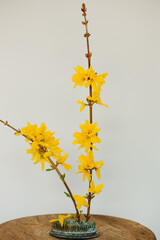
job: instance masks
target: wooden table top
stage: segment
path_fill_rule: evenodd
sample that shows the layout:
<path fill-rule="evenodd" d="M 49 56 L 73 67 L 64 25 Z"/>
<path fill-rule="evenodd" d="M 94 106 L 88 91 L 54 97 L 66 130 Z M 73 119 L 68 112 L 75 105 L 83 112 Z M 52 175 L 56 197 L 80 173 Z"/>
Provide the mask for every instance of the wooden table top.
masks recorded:
<path fill-rule="evenodd" d="M 57 214 L 53 214 L 51 215 L 43 215 L 28 217 L 21 218 L 9 221 L 1 224 L 0 227 L 0 240 L 57 240 L 57 238 L 50 236 L 49 233 L 52 228 L 52 224 L 48 221 L 57 217 Z M 96 228 L 100 235 L 96 240 L 156 240 L 156 238 L 152 231 L 136 222 L 125 219 L 115 217 L 100 215 L 92 215 L 91 220 L 96 222 Z"/>

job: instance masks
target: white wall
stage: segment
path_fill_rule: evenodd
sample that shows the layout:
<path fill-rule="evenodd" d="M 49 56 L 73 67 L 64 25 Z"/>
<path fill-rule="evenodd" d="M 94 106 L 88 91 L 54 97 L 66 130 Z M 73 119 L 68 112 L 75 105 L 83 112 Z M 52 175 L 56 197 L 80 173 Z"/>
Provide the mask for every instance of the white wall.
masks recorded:
<path fill-rule="evenodd" d="M 99 146 L 99 152 L 95 152 L 96 160 L 104 160 L 105 164 L 101 172 L 104 185 L 103 193 L 94 200 L 92 206 L 92 213 L 111 215 L 134 220 L 150 228 L 160 238 L 160 179 L 159 175 L 160 163 L 160 109 L 159 105 L 160 73 L 159 69 L 160 57 L 160 30 L 159 26 L 160 20 L 160 0 L 89 0 L 85 2 L 88 8 L 89 28 L 91 35 L 91 49 L 93 53 L 92 64 L 98 73 L 109 72 L 107 83 L 103 88 L 102 101 L 110 106 L 109 110 L 103 107 L 96 106 L 94 110 L 94 119 L 101 128 L 100 137 L 102 142 Z M 0 118 L 19 128 L 26 125 L 26 122 L 37 123 L 45 122 L 50 130 L 56 131 L 56 137 L 61 139 L 61 146 L 65 152 L 69 153 L 68 163 L 73 166 L 73 170 L 68 173 L 66 180 L 70 183 L 75 194 L 84 194 L 87 189 L 86 182 L 82 182 L 81 175 L 75 175 L 77 168 L 77 158 L 82 151 L 77 152 L 77 146 L 72 145 L 73 138 L 72 134 L 79 129 L 79 124 L 84 122 L 88 117 L 88 111 L 79 112 L 79 106 L 76 102 L 77 99 L 84 99 L 87 93 L 86 89 L 80 88 L 73 89 L 71 78 L 74 72 L 73 68 L 79 65 L 87 68 L 87 61 L 84 56 L 86 49 L 85 39 L 83 38 L 84 28 L 81 23 L 82 19 L 80 10 L 82 1 L 78 0 L 44 0 L 0 0 Z M 0 125 L 0 222 L 25 216 L 63 212 L 74 212 L 71 201 L 64 197 L 64 188 L 57 176 L 51 172 L 41 172 L 41 165 L 33 165 L 31 158 L 25 151 L 27 145 L 22 137 L 15 137 L 12 130 Z"/>

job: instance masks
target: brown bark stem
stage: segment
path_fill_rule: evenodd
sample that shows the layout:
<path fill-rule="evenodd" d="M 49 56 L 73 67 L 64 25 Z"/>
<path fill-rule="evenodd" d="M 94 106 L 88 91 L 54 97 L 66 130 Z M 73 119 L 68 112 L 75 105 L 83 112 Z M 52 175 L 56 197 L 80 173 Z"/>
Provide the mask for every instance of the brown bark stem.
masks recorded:
<path fill-rule="evenodd" d="M 87 52 L 86 56 L 88 60 L 88 69 L 90 68 L 91 64 L 91 59 L 92 53 L 90 51 L 89 40 L 90 34 L 88 32 L 88 21 L 86 17 L 87 13 L 86 15 L 86 10 L 87 10 L 85 5 L 83 2 L 81 10 L 83 12 L 82 16 L 84 16 L 84 22 L 82 22 L 85 26 L 86 33 L 84 35 L 85 39 L 86 37 L 87 47 Z M 86 221 L 88 221 L 90 219 L 90 215 L 91 201 L 92 200 L 91 193 L 89 193 L 88 196 L 88 203 L 89 207 L 87 209 Z M 90 124 L 93 123 L 93 115 L 92 110 L 92 106 L 90 103 L 89 108 L 89 116 Z M 90 84 L 89 89 L 89 94 L 92 98 L 92 87 Z M 91 171 L 90 169 L 91 179 L 89 183 L 89 187 L 90 189 L 90 185 L 92 180 L 92 170 Z M 92 147 L 89 149 L 92 150 Z"/>
<path fill-rule="evenodd" d="M 1 122 L 5 125 L 9 127 L 13 130 L 18 133 L 18 132 L 22 132 L 21 131 L 8 124 L 8 121 L 4 122 L 6 121 L 0 120 L 0 122 Z"/>
<path fill-rule="evenodd" d="M 64 179 L 61 177 L 63 176 L 56 165 L 51 159 L 49 156 L 48 159 L 50 162 L 51 166 L 57 173 L 65 186 L 69 194 L 71 199 L 72 199 L 76 212 L 76 216 L 78 220 L 79 221 L 80 221 L 80 217 L 79 210 L 77 208 L 76 202 L 70 189 L 68 185 Z M 9 124 L 8 125 L 8 121 L 4 122 L 6 121 L 0 120 L 0 122 L 4 124 L 6 126 L 10 128 L 16 132 L 19 133 L 21 133 L 21 130 L 19 129 L 14 128 L 14 127 Z M 26 137 L 23 133 L 22 136 L 25 136 L 23 137 L 27 138 L 27 135 Z M 41 147 L 43 151 L 45 151 L 41 146 L 39 147 Z M 31 138 L 30 140 L 33 142 L 33 141 Z"/>
<path fill-rule="evenodd" d="M 77 208 L 76 202 L 70 189 L 68 185 L 64 179 L 63 180 L 62 175 L 57 167 L 51 159 L 49 156 L 48 159 L 49 160 L 51 164 L 51 168 L 53 165 L 53 169 L 55 169 L 55 170 L 59 176 L 66 188 L 73 202 L 76 212 L 76 216 L 78 219 L 79 222 L 80 220 L 80 216 L 79 212 Z"/>

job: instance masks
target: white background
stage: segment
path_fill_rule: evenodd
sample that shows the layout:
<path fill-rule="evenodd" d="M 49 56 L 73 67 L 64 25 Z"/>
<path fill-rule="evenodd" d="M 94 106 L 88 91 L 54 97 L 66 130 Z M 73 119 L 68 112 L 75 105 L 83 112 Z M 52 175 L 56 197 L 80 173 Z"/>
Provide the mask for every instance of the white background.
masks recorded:
<path fill-rule="evenodd" d="M 88 0 L 87 2 L 91 48 L 93 53 L 92 64 L 97 73 L 109 72 L 107 79 L 102 91 L 102 101 L 110 106 L 109 110 L 101 106 L 94 107 L 94 121 L 97 121 L 101 131 L 99 135 L 103 143 L 97 145 L 99 151 L 95 153 L 95 161 L 104 160 L 104 166 L 101 172 L 101 181 L 95 180 L 96 184 L 100 183 L 104 184 L 103 192 L 92 201 L 92 213 L 116 216 L 136 221 L 150 228 L 156 235 L 160 237 L 160 144 L 160 73 L 159 69 L 160 57 L 160 0 Z M 84 194 L 87 190 L 88 186 L 87 182 L 82 182 L 82 175 L 76 175 L 78 165 L 77 161 L 78 157 L 84 151 L 77 151 L 78 145 L 72 145 L 73 133 L 79 130 L 79 124 L 84 122 L 88 117 L 88 109 L 80 113 L 76 99 L 84 100 L 88 93 L 86 89 L 78 87 L 74 90 L 71 78 L 77 65 L 87 68 L 87 60 L 84 56 L 86 49 L 86 43 L 83 37 L 85 27 L 81 24 L 82 18 L 80 8 L 83 1 L 77 0 L 44 0 L 0 0 L 0 118 L 19 128 L 26 126 L 27 121 L 38 124 L 45 122 L 50 131 L 56 131 L 55 136 L 60 139 L 60 147 L 69 154 L 68 163 L 72 165 L 73 170 L 66 174 L 66 178 L 75 194 Z M 33 165 L 30 155 L 26 154 L 27 145 L 22 137 L 16 137 L 10 129 L 0 125 L 0 223 L 16 218 L 33 215 L 57 213 L 69 213 L 74 211 L 72 202 L 64 196 L 64 187 L 56 174 L 52 172 L 41 172 L 41 165 Z"/>

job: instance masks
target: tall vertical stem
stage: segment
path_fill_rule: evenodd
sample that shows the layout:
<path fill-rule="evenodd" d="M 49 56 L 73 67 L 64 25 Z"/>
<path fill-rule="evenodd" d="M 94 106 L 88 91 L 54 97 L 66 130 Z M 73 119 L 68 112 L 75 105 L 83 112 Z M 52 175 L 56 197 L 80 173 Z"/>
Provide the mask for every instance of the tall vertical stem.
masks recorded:
<path fill-rule="evenodd" d="M 82 10 L 83 13 L 82 16 L 84 16 L 84 22 L 81 23 L 85 25 L 86 34 L 85 32 L 84 37 L 86 38 L 87 44 L 87 54 L 84 55 L 87 57 L 88 61 L 88 68 L 90 68 L 91 64 L 91 59 L 92 53 L 90 51 L 89 43 L 89 39 L 90 35 L 88 31 L 88 20 L 86 18 L 86 10 L 87 10 L 85 5 L 83 2 L 81 10 Z M 91 198 L 91 193 L 89 193 L 88 196 L 88 203 L 89 207 L 87 209 L 86 221 L 88 221 L 90 218 L 90 212 L 91 202 L 92 196 Z M 89 108 L 89 116 L 90 124 L 93 123 L 93 115 L 92 110 L 92 106 L 90 103 Z M 92 87 L 90 84 L 89 89 L 89 94 L 92 98 Z M 90 178 L 89 185 L 89 189 L 91 184 L 92 178 L 92 170 L 90 170 L 91 180 Z M 92 150 L 92 147 L 89 149 Z"/>

